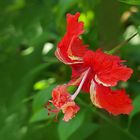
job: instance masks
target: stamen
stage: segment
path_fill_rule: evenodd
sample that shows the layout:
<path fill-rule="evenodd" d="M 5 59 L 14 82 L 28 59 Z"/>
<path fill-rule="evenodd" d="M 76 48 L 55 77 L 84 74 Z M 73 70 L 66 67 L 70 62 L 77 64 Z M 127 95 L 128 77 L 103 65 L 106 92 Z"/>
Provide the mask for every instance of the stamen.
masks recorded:
<path fill-rule="evenodd" d="M 71 97 L 71 98 L 69 99 L 74 100 L 81 90 L 82 87 L 87 77 L 90 70 L 90 68 L 88 68 L 88 69 L 85 73 L 82 80 L 81 81 L 80 85 L 79 86 L 75 92 Z"/>
<path fill-rule="evenodd" d="M 45 107 L 48 111 L 48 116 L 52 113 L 56 113 L 57 114 L 60 110 L 56 108 L 53 108 L 50 103 L 53 102 L 51 100 L 49 101 L 45 104 Z"/>

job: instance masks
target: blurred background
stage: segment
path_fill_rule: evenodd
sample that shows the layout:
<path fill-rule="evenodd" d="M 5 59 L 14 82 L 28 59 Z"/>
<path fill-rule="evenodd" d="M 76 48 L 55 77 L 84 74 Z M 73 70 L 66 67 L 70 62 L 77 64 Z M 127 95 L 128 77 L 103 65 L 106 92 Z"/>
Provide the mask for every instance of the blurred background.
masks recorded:
<path fill-rule="evenodd" d="M 51 92 L 54 87 L 59 84 L 66 83 L 70 80 L 71 72 L 70 68 L 57 60 L 54 54 L 57 44 L 65 33 L 66 23 L 66 14 L 69 13 L 74 14 L 77 12 L 81 12 L 80 20 L 84 21 L 85 25 L 85 32 L 82 36 L 85 43 L 90 45 L 90 49 L 95 50 L 100 47 L 104 50 L 110 50 L 137 32 L 140 34 L 140 0 L 69 0 L 0 0 L 0 140 L 82 140 L 113 140 L 140 140 L 140 35 L 135 36 L 132 40 L 121 48 L 117 53 L 123 59 L 127 60 L 126 64 L 134 70 L 134 72 L 130 80 L 124 83 L 120 82 L 117 88 L 126 88 L 128 92 L 133 99 L 134 109 L 130 116 L 122 115 L 115 117 L 104 111 L 90 106 L 91 104 L 88 94 L 80 94 L 79 99 L 77 102 L 80 106 L 81 110 L 74 119 L 67 123 L 63 123 L 61 114 L 59 114 L 57 123 L 54 120 L 54 115 L 48 116 L 48 111 L 44 108 L 44 104 L 51 98 Z M 90 107 L 85 107 L 87 103 Z"/>

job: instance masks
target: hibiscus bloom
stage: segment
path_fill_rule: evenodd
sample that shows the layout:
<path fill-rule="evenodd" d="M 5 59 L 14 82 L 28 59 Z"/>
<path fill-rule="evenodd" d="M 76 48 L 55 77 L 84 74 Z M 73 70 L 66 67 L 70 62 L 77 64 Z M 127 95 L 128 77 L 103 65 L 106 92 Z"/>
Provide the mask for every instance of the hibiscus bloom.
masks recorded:
<path fill-rule="evenodd" d="M 64 116 L 63 120 L 67 122 L 68 121 L 74 117 L 77 112 L 78 112 L 80 108 L 74 101 L 74 100 L 71 99 L 71 95 L 67 92 L 67 85 L 60 85 L 53 89 L 52 94 L 52 100 L 49 101 L 49 105 L 48 103 L 47 106 L 46 106 L 49 112 L 57 113 L 55 114 L 57 115 L 62 109 L 63 114 L 64 112 Z M 54 105 L 55 109 L 52 109 L 50 105 L 51 102 Z"/>
<path fill-rule="evenodd" d="M 96 51 L 89 50 L 86 45 L 84 45 L 82 40 L 79 36 L 84 32 L 83 26 L 84 26 L 83 22 L 79 22 L 78 19 L 80 15 L 78 12 L 74 15 L 67 14 L 67 28 L 66 33 L 58 45 L 55 53 L 57 58 L 65 64 L 69 65 L 72 69 L 72 76 L 70 81 L 67 86 L 72 85 L 77 86 L 77 89 L 73 95 L 69 95 L 66 90 L 62 90 L 61 94 L 59 93 L 53 93 L 53 98 L 52 102 L 56 108 L 61 109 L 65 115 L 63 120 L 67 121 L 71 118 L 75 116 L 75 114 L 79 111 L 79 107 L 75 104 L 74 100 L 80 92 L 82 90 L 90 93 L 90 98 L 92 102 L 96 107 L 104 109 L 110 113 L 115 115 L 124 114 L 128 114 L 133 110 L 132 101 L 126 93 L 124 89 L 119 90 L 115 90 L 115 91 L 111 89 L 112 86 L 116 86 L 119 81 L 126 82 L 130 77 L 133 72 L 134 71 L 123 64 L 124 60 L 122 60 L 117 56 L 115 56 L 105 53 L 100 49 Z M 64 94 L 66 98 L 61 98 Z"/>

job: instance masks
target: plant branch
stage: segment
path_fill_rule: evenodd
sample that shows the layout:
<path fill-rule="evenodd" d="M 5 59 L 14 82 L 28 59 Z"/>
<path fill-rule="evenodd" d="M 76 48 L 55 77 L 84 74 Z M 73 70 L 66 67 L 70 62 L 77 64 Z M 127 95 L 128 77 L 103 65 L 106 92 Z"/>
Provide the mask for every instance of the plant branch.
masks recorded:
<path fill-rule="evenodd" d="M 117 51 L 123 46 L 125 45 L 139 33 L 136 33 L 134 34 L 126 40 L 125 40 L 118 45 L 114 48 L 112 50 L 108 51 L 109 54 L 113 54 Z"/>

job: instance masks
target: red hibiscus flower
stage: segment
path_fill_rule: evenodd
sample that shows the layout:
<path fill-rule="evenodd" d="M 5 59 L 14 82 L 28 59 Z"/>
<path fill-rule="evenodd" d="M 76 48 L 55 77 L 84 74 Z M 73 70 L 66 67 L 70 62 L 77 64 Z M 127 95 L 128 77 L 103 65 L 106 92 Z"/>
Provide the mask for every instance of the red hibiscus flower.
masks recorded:
<path fill-rule="evenodd" d="M 133 70 L 127 67 L 123 64 L 124 60 L 122 60 L 117 56 L 115 56 L 105 53 L 100 49 L 96 51 L 89 50 L 85 44 L 84 46 L 82 39 L 78 37 L 84 32 L 83 27 L 84 26 L 83 22 L 79 22 L 78 19 L 81 13 L 77 13 L 74 15 L 67 14 L 67 28 L 66 33 L 62 39 L 58 44 L 57 49 L 55 53 L 58 59 L 64 63 L 69 65 L 72 69 L 72 76 L 70 81 L 67 85 L 59 86 L 54 89 L 52 93 L 52 99 L 50 102 L 56 107 L 59 112 L 61 109 L 64 114 L 63 121 L 68 121 L 73 118 L 80 108 L 73 102 L 82 89 L 87 92 L 90 92 L 90 98 L 92 102 L 96 107 L 104 109 L 110 113 L 115 115 L 124 114 L 128 114 L 133 110 L 132 101 L 126 93 L 124 89 L 118 90 L 111 90 L 111 86 L 116 86 L 119 81 L 126 82 L 130 77 L 133 72 Z M 77 89 L 73 95 L 69 94 L 66 89 L 68 85 L 73 85 L 77 86 Z"/>
<path fill-rule="evenodd" d="M 67 85 L 60 85 L 62 86 L 57 86 L 57 87 L 53 89 L 52 94 L 52 100 L 49 101 L 49 105 L 48 103 L 47 106 L 46 106 L 49 112 L 52 112 L 58 114 L 58 113 L 61 109 L 64 114 L 64 116 L 63 120 L 67 122 L 68 121 L 73 118 L 78 111 L 79 111 L 80 107 L 77 105 L 76 104 L 71 98 L 71 96 L 67 91 Z M 54 105 L 55 109 L 53 109 L 50 107 L 50 103 L 52 103 Z"/>

